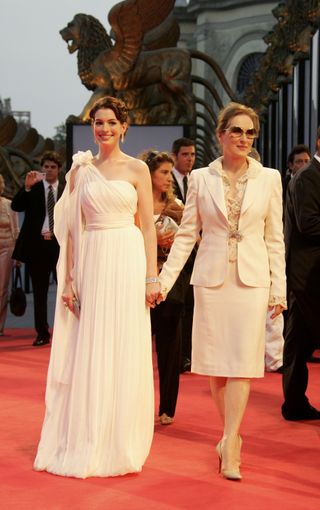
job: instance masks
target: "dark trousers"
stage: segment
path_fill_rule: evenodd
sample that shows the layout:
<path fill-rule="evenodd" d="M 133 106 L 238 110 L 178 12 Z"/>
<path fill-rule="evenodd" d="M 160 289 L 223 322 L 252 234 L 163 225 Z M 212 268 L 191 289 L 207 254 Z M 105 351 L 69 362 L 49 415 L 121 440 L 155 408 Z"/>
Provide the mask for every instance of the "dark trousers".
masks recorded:
<path fill-rule="evenodd" d="M 308 374 L 307 361 L 311 355 L 315 348 L 317 340 L 320 336 L 320 301 L 318 297 L 315 297 L 303 291 L 294 291 L 290 290 L 288 298 L 288 310 L 286 319 L 284 351 L 283 356 L 283 390 L 285 400 L 283 406 L 284 413 L 293 413 L 302 411 L 309 406 L 309 402 L 306 393 L 308 382 Z"/>
<path fill-rule="evenodd" d="M 159 411 L 159 417 L 164 413 L 173 418 L 175 412 L 179 386 L 181 345 L 181 317 L 182 305 L 166 301 L 151 310 L 152 331 L 155 335 L 159 377 L 160 400 Z"/>
<path fill-rule="evenodd" d="M 181 358 L 181 362 L 182 368 L 186 360 L 191 360 L 192 342 L 192 328 L 193 320 L 194 302 L 193 285 L 189 285 L 186 295 L 182 313 L 182 339 Z"/>
<path fill-rule="evenodd" d="M 34 303 L 34 318 L 35 328 L 38 336 L 44 338 L 49 338 L 47 311 L 47 302 L 50 277 L 52 272 L 55 276 L 57 263 L 59 252 L 59 247 L 55 239 L 51 240 L 41 240 L 41 244 L 39 252 L 40 257 L 35 257 L 32 261 L 28 262 L 28 268 L 32 283 Z"/>

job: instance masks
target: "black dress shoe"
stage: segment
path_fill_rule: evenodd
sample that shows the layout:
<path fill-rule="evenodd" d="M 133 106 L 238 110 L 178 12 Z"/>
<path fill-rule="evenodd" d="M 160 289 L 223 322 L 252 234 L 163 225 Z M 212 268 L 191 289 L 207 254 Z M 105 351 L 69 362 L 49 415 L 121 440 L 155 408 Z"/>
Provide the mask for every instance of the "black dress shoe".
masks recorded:
<path fill-rule="evenodd" d="M 285 419 L 289 421 L 310 420 L 316 420 L 320 419 L 320 411 L 319 411 L 315 408 L 313 406 L 309 406 L 303 409 L 294 410 L 288 412 L 288 411 L 284 409 L 284 406 L 282 406 L 282 415 Z"/>
<path fill-rule="evenodd" d="M 33 343 L 32 345 L 35 346 L 40 346 L 45 345 L 50 343 L 50 338 L 46 337 L 48 338 L 41 337 L 37 337 Z"/>

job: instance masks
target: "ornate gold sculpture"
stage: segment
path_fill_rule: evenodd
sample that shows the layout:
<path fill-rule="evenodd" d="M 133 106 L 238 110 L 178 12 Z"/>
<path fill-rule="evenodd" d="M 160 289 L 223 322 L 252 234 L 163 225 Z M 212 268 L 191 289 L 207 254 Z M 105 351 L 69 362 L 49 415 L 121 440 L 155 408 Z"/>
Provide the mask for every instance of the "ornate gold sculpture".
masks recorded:
<path fill-rule="evenodd" d="M 278 6 L 272 11 L 278 22 L 271 32 L 263 38 L 268 45 L 265 55 L 262 57 L 260 65 L 253 78 L 251 85 L 247 88 L 245 98 L 246 102 L 263 114 L 266 110 L 268 105 L 280 87 L 283 81 L 290 81 L 293 71 L 294 63 L 298 60 L 309 57 L 311 39 L 313 34 L 319 26 L 320 22 L 320 0 L 287 0 L 287 3 L 280 2 Z"/>
<path fill-rule="evenodd" d="M 33 128 L 29 128 L 22 124 L 18 124 L 13 116 L 9 115 L 3 118 L 0 117 L 0 173 L 3 177 L 6 185 L 5 194 L 6 198 L 11 198 L 23 184 L 26 172 L 35 168 L 37 160 L 40 160 L 43 153 L 48 150 L 54 150 L 54 141 L 50 138 L 45 139 Z"/>
<path fill-rule="evenodd" d="M 192 124 L 195 118 L 191 79 L 191 59 L 189 51 L 173 47 L 163 47 L 167 43 L 175 47 L 179 34 L 178 25 L 173 19 L 168 17 L 174 6 L 176 0 L 126 0 L 115 5 L 111 10 L 108 17 L 115 40 L 114 44 L 99 21 L 90 15 L 76 14 L 73 19 L 60 33 L 62 37 L 68 44 L 69 53 L 78 52 L 78 73 L 83 84 L 90 90 L 94 91 L 89 101 L 85 106 L 77 120 L 88 121 L 88 112 L 95 101 L 106 95 L 113 95 L 125 100 L 130 110 L 131 121 L 136 124 Z"/>

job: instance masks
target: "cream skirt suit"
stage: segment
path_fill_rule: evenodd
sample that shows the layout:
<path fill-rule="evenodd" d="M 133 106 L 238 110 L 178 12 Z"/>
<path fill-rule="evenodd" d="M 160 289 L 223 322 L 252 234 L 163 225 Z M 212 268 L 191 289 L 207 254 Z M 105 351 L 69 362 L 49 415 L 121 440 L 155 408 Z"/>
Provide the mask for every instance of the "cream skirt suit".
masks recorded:
<path fill-rule="evenodd" d="M 268 305 L 285 304 L 286 286 L 282 215 L 282 193 L 280 173 L 276 170 L 264 167 L 254 159 L 248 157 L 248 172 L 237 182 L 237 198 L 232 200 L 228 192 L 228 180 L 222 169 L 222 158 L 218 158 L 207 167 L 192 171 L 189 181 L 187 200 L 182 221 L 169 255 L 160 276 L 162 290 L 165 295 L 171 288 L 201 233 L 201 238 L 191 279 L 194 288 L 195 302 L 192 341 L 192 371 L 200 374 L 231 377 L 262 377 L 264 373 L 265 328 Z"/>

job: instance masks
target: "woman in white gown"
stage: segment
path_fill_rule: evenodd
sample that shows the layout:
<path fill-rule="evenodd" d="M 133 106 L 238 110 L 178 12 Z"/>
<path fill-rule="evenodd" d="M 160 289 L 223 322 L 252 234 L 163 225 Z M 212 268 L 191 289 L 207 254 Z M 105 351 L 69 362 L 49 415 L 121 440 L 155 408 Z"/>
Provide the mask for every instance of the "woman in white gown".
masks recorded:
<path fill-rule="evenodd" d="M 85 478 L 91 476 L 113 476 L 140 471 L 149 452 L 153 434 L 154 419 L 153 384 L 149 307 L 153 306 L 158 293 L 156 238 L 154 225 L 150 173 L 144 163 L 123 153 L 118 145 L 127 130 L 127 111 L 123 101 L 108 97 L 98 101 L 91 110 L 94 136 L 100 151 L 94 158 L 90 151 L 73 156 L 73 167 L 67 176 L 67 185 L 63 195 L 55 208 L 55 232 L 60 245 L 60 255 L 58 265 L 58 286 L 56 312 L 46 394 L 46 413 L 34 468 L 57 474 Z M 135 224 L 135 213 L 139 214 L 140 230 Z"/>
<path fill-rule="evenodd" d="M 190 283 L 194 285 L 195 303 L 192 339 L 192 372 L 210 376 L 211 392 L 223 422 L 223 435 L 216 448 L 220 459 L 222 475 L 226 478 L 240 481 L 240 453 L 242 440 L 239 434 L 249 395 L 251 378 L 264 376 L 265 323 L 268 305 L 272 311 L 272 318 L 277 317 L 285 307 L 286 286 L 282 218 L 282 194 L 280 173 L 276 170 L 263 167 L 260 163 L 247 156 L 259 131 L 259 118 L 252 109 L 238 103 L 231 103 L 218 115 L 217 136 L 221 145 L 223 155 L 205 168 L 194 170 L 189 179 L 187 200 L 181 224 L 160 277 L 163 295 L 167 294 L 185 263 L 201 231 L 201 238 Z"/>

